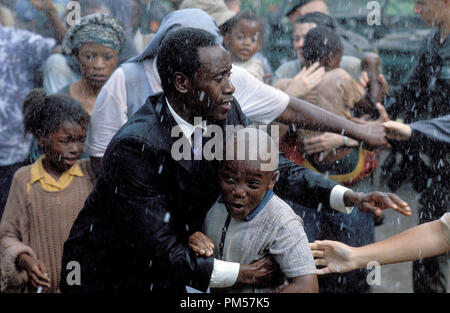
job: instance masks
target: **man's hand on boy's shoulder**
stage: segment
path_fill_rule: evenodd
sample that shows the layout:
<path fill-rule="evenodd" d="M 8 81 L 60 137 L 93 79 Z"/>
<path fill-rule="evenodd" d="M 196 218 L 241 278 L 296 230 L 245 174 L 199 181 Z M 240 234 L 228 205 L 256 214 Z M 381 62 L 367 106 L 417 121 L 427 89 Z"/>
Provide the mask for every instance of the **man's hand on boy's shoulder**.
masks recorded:
<path fill-rule="evenodd" d="M 411 215 L 411 209 L 407 203 L 394 194 L 375 191 L 370 193 L 354 192 L 350 190 L 344 193 L 344 202 L 346 206 L 354 206 L 358 207 L 361 211 L 366 212 L 370 212 L 376 216 L 379 216 L 383 213 L 380 211 L 387 209 L 391 209 L 395 210 L 404 215 L 409 216 Z"/>
<path fill-rule="evenodd" d="M 271 255 L 267 255 L 249 264 L 241 264 L 236 282 L 238 284 L 248 285 L 263 288 L 269 286 L 276 286 L 281 284 L 280 277 L 282 277 L 279 266 Z"/>

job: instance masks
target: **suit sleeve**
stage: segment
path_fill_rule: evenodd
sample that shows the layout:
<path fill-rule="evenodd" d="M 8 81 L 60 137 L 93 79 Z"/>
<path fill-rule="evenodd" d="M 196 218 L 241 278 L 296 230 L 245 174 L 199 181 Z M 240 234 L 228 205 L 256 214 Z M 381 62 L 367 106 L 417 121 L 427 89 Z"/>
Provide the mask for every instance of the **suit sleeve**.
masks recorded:
<path fill-rule="evenodd" d="M 450 143 L 450 114 L 445 116 L 425 121 L 420 121 L 410 124 L 412 131 L 412 135 L 410 141 L 410 145 L 422 145 L 427 142 L 431 145 L 441 148 L 447 147 L 447 150 Z"/>
<path fill-rule="evenodd" d="M 308 168 L 303 167 L 289 160 L 281 153 L 279 161 L 280 162 L 279 167 L 280 172 L 279 179 L 275 187 L 275 192 L 281 197 L 311 208 L 317 208 L 321 202 L 329 209 L 331 190 L 338 184 Z"/>
<path fill-rule="evenodd" d="M 198 258 L 187 246 L 185 240 L 178 237 L 173 227 L 171 214 L 168 205 L 165 191 L 172 186 L 165 185 L 164 180 L 160 178 L 161 166 L 164 166 L 163 157 L 154 150 L 150 144 L 137 138 L 128 137 L 113 142 L 108 149 L 102 162 L 101 175 L 93 193 L 87 200 L 87 206 L 91 201 L 97 204 L 91 211 L 108 211 L 106 212 L 86 212 L 86 206 L 79 215 L 69 238 L 76 238 L 78 234 L 89 234 L 89 225 L 94 224 L 93 228 L 102 229 L 98 234 L 101 238 L 95 241 L 103 241 L 108 228 L 111 232 L 110 236 L 120 233 L 119 243 L 115 243 L 116 249 L 120 250 L 122 245 L 126 252 L 130 245 L 139 255 L 139 259 L 146 260 L 151 260 L 162 266 L 168 280 L 189 285 L 205 292 L 208 287 L 213 268 L 214 258 Z M 107 225 L 103 228 L 101 223 L 105 220 L 110 221 L 111 226 Z M 98 203 L 109 203 L 100 209 Z"/>

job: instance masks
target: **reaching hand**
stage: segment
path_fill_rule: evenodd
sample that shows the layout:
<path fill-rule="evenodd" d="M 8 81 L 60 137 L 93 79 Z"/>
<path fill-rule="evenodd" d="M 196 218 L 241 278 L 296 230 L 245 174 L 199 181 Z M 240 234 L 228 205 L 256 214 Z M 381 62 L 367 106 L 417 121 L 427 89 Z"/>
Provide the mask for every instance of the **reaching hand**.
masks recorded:
<path fill-rule="evenodd" d="M 380 91 L 381 93 L 380 98 L 382 99 L 387 95 L 389 90 L 389 86 L 386 79 L 385 79 L 384 75 L 380 74 L 379 74 L 377 78 L 377 81 L 380 86 Z M 363 88 L 367 89 L 369 85 L 369 77 L 367 73 L 368 72 L 363 71 L 360 76 L 359 83 Z"/>
<path fill-rule="evenodd" d="M 189 237 L 188 244 L 190 249 L 194 251 L 197 255 L 205 256 L 209 257 L 213 254 L 214 246 L 214 245 L 211 239 L 202 233 L 198 231 L 190 236 Z"/>
<path fill-rule="evenodd" d="M 304 149 L 307 154 L 312 154 L 322 152 L 330 152 L 334 149 L 341 147 L 344 143 L 344 137 L 338 134 L 326 132 L 320 135 L 310 138 L 304 139 L 303 144 L 304 142 Z"/>
<path fill-rule="evenodd" d="M 43 289 L 47 289 L 51 287 L 50 280 L 48 276 L 46 268 L 43 262 L 25 253 L 23 253 L 18 256 L 19 260 L 18 261 L 19 266 L 25 270 L 28 274 L 31 284 L 36 288 L 43 287 Z"/>
<path fill-rule="evenodd" d="M 394 194 L 375 191 L 367 194 L 365 193 L 358 193 L 351 191 L 346 191 L 344 194 L 344 201 L 347 206 L 356 206 L 363 212 L 370 212 L 376 216 L 381 216 L 382 212 L 380 211 L 387 209 L 392 209 L 403 215 L 410 216 L 411 214 L 411 209 L 406 202 L 402 200 Z"/>
<path fill-rule="evenodd" d="M 379 118 L 375 121 L 369 121 L 359 118 L 353 117 L 349 115 L 346 115 L 346 118 L 360 125 L 360 138 L 367 146 L 372 147 L 378 147 L 383 146 L 389 148 L 391 148 L 387 141 L 386 136 L 387 128 L 382 124 L 389 121 L 390 121 L 389 117 L 384 107 L 380 103 L 376 103 L 376 107 L 379 112 Z"/>
<path fill-rule="evenodd" d="M 323 241 L 315 241 L 314 243 L 310 243 L 310 245 L 316 266 L 326 266 L 323 268 L 317 269 L 317 274 L 322 275 L 332 273 L 344 273 L 358 268 L 355 261 L 355 248 L 349 246 L 340 242 L 336 241 L 325 240 Z"/>
<path fill-rule="evenodd" d="M 383 123 L 384 128 L 385 126 L 387 138 L 395 140 L 408 140 L 410 139 L 412 134 L 412 130 L 410 126 L 406 124 L 398 122 L 390 121 Z"/>
<path fill-rule="evenodd" d="M 287 93 L 295 97 L 301 97 L 306 95 L 312 91 L 321 81 L 325 73 L 324 67 L 318 67 L 321 65 L 317 62 L 308 68 L 303 68 L 294 78 L 294 84 Z"/>

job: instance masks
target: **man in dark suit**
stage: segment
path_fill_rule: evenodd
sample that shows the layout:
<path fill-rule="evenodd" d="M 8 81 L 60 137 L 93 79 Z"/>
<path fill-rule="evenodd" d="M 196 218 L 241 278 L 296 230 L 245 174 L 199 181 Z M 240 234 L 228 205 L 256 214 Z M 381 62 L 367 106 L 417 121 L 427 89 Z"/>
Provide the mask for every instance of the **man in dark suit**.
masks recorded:
<path fill-rule="evenodd" d="M 216 42 L 216 37 L 203 30 L 188 28 L 183 28 L 169 33 L 159 49 L 157 65 L 164 92 L 150 96 L 147 101 L 118 132 L 110 143 L 103 159 L 99 178 L 94 190 L 76 220 L 64 247 L 60 288 L 62 292 L 123 291 L 168 291 L 184 292 L 186 284 L 203 291 L 209 287 L 227 287 L 236 283 L 257 284 L 269 279 L 272 266 L 268 258 L 260 259 L 249 265 L 219 261 L 207 256 L 198 256 L 188 248 L 188 237 L 200 228 L 206 213 L 219 195 L 217 180 L 219 160 L 178 159 L 172 152 L 173 145 L 179 138 L 172 137 L 173 130 L 178 127 L 195 152 L 196 134 L 211 125 L 218 125 L 225 132 L 227 125 L 249 125 L 248 121 L 233 96 L 234 88 L 229 79 L 231 68 L 229 55 L 223 47 Z M 327 205 L 331 193 L 336 184 L 309 170 L 302 168 L 282 158 L 279 195 L 296 199 L 305 198 L 316 206 L 322 201 Z M 407 213 L 408 205 L 393 195 L 381 193 L 355 193 L 349 190 L 341 197 L 346 206 L 357 206 L 378 214 L 380 209 L 391 207 Z M 71 268 L 66 266 L 73 261 L 79 262 L 81 276 L 78 281 L 69 279 L 72 274 Z M 195 117 L 202 117 L 202 123 L 195 123 Z"/>

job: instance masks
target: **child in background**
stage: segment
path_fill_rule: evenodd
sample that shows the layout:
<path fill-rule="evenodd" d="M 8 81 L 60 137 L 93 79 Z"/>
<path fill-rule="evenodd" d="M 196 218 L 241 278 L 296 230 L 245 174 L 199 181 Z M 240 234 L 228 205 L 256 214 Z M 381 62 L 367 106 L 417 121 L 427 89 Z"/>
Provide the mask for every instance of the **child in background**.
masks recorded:
<path fill-rule="evenodd" d="M 328 111 L 344 117 L 352 117 L 352 112 L 356 107 L 366 106 L 365 89 L 345 71 L 339 67 L 342 56 L 343 46 L 339 36 L 328 28 L 319 26 L 310 30 L 306 36 L 303 51 L 306 66 L 308 67 L 317 62 L 325 68 L 325 74 L 322 80 L 314 89 L 317 93 L 317 99 L 312 102 Z M 334 134 L 330 141 L 334 138 L 336 142 L 332 142 L 332 149 L 325 151 L 317 151 L 314 146 L 314 139 L 321 133 L 306 131 L 301 134 L 296 134 L 305 137 L 305 152 L 309 155 L 302 161 L 302 165 L 322 173 L 328 172 L 330 178 L 342 184 L 352 185 L 372 173 L 376 166 L 376 158 L 374 153 L 358 148 L 359 143 L 355 140 Z"/>
<path fill-rule="evenodd" d="M 192 237 L 202 238 L 204 242 L 212 240 L 210 247 L 214 247 L 214 257 L 221 260 L 245 264 L 252 262 L 266 255 L 271 255 L 280 267 L 280 271 L 276 271 L 273 275 L 272 283 L 264 288 L 253 288 L 246 286 L 237 286 L 211 290 L 221 292 L 317 292 L 318 288 L 316 272 L 311 251 L 309 247 L 307 237 L 304 231 L 301 218 L 295 214 L 291 207 L 273 193 L 278 174 L 278 150 L 274 141 L 267 133 L 252 127 L 248 127 L 240 130 L 229 137 L 226 143 L 226 156 L 219 174 L 219 182 L 221 190 L 221 198 L 210 208 L 204 223 L 205 237 L 200 231 L 193 234 L 190 239 L 190 247 L 196 252 L 201 254 L 201 250 L 193 242 Z M 207 245 L 203 251 L 210 251 Z"/>
<path fill-rule="evenodd" d="M 24 102 L 24 127 L 26 132 L 31 132 L 45 152 L 35 163 L 21 168 L 15 173 L 0 226 L 0 252 L 1 292 L 36 292 L 40 287 L 47 292 L 58 292 L 60 276 L 63 246 L 75 219 L 93 188 L 93 177 L 91 173 L 89 160 L 78 160 L 83 151 L 86 132 L 89 122 L 89 116 L 78 102 L 66 95 L 46 95 L 44 89 L 35 89 L 28 94 Z"/>
<path fill-rule="evenodd" d="M 259 52 L 262 46 L 262 41 L 264 28 L 262 23 L 258 16 L 253 11 L 243 11 L 238 13 L 230 20 L 226 24 L 226 32 L 224 35 L 224 45 L 230 53 L 232 63 L 244 68 L 261 81 L 263 81 L 265 73 L 263 64 L 261 60 L 254 55 Z"/>
<path fill-rule="evenodd" d="M 291 136 L 287 136 L 281 145 L 281 149 L 288 159 L 322 174 L 339 183 L 357 189 L 365 189 L 364 184 L 356 184 L 363 179 L 371 175 L 377 166 L 377 157 L 375 153 L 360 148 L 357 141 L 338 134 L 313 132 L 299 129 Z M 364 101 L 365 90 L 344 70 L 339 68 L 343 49 L 341 41 L 338 35 L 328 28 L 319 26 L 310 30 L 304 38 L 303 54 L 307 68 L 317 62 L 325 68 L 325 75 L 318 85 L 313 89 L 317 94 L 316 99 L 311 102 L 329 111 L 344 117 L 351 115 L 354 108 Z M 363 246 L 374 242 L 374 219 L 372 215 L 356 210 L 349 214 L 329 212 L 325 210 L 318 212 L 316 208 L 308 208 L 300 207 L 294 204 L 293 208 L 305 221 L 307 235 L 310 240 L 327 239 L 340 241 L 352 246 Z M 353 271 L 345 274 L 337 274 L 327 277 L 319 277 L 321 292 L 336 292 L 340 293 L 357 292 L 368 292 L 370 288 L 366 281 L 367 271 Z M 321 145 L 325 140 L 327 149 Z M 382 217 L 375 221 L 381 223 Z"/>

